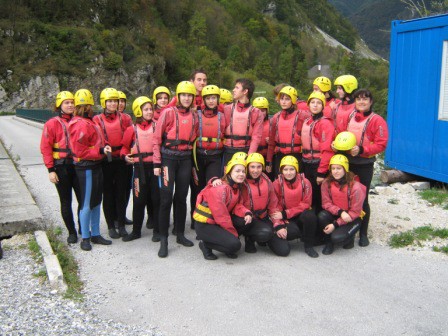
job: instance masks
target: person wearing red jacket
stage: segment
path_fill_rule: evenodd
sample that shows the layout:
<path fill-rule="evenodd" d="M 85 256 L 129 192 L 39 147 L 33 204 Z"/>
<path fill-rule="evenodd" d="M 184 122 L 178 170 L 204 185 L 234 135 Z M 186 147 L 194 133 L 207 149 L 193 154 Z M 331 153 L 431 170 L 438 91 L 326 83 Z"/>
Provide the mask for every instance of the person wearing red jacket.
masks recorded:
<path fill-rule="evenodd" d="M 223 160 L 224 168 L 235 152 L 256 153 L 261 140 L 263 129 L 263 118 L 259 109 L 251 105 L 250 100 L 253 94 L 255 87 L 252 81 L 245 78 L 241 78 L 236 80 L 233 92 L 234 103 L 224 106 L 224 112 L 226 123 Z"/>
<path fill-rule="evenodd" d="M 310 116 L 310 111 L 300 110 L 296 108 L 297 98 L 297 90 L 291 86 L 286 86 L 281 89 L 277 98 L 282 110 L 276 113 L 273 117 L 271 123 L 271 129 L 268 146 L 267 159 L 267 165 L 266 169 L 269 174 L 272 171 L 275 177 L 280 173 L 279 166 L 282 158 L 288 155 L 294 156 L 299 161 L 301 161 L 301 131 L 304 120 Z"/>
<path fill-rule="evenodd" d="M 280 169 L 281 173 L 273 183 L 275 192 L 279 201 L 281 211 L 273 215 L 283 220 L 284 224 L 275 226 L 275 232 L 272 239 L 268 243 L 268 245 L 274 253 L 280 256 L 287 256 L 290 252 L 289 240 L 298 239 L 300 236 L 304 242 L 305 249 L 305 253 L 312 258 L 317 258 L 318 254 L 313 247 L 317 223 L 317 217 L 315 213 L 311 208 L 312 196 L 312 189 L 311 184 L 304 175 L 299 173 L 299 165 L 297 159 L 292 156 L 285 156 L 280 163 Z"/>
<path fill-rule="evenodd" d="M 370 91 L 365 89 L 360 89 L 354 93 L 355 107 L 355 112 L 347 116 L 344 121 L 346 128 L 344 131 L 349 131 L 355 135 L 357 143 L 350 151 L 348 157 L 350 165 L 351 171 L 359 177 L 361 183 L 369 190 L 373 175 L 374 167 L 374 163 L 376 160 L 376 155 L 384 151 L 386 148 L 388 140 L 388 129 L 386 121 L 379 115 L 373 112 L 372 108 L 373 102 L 373 97 Z M 363 204 L 363 210 L 365 213 L 360 231 L 360 236 L 359 245 L 364 247 L 369 245 L 368 232 L 368 228 L 370 216 L 370 207 L 368 201 L 368 191 Z"/>
<path fill-rule="evenodd" d="M 332 119 L 332 111 L 340 101 L 336 98 L 331 90 L 332 86 L 331 80 L 329 78 L 322 76 L 316 78 L 313 82 L 313 91 L 320 92 L 324 94 L 326 101 L 325 108 L 324 106 L 323 112 L 324 116 L 328 118 Z"/>
<path fill-rule="evenodd" d="M 214 254 L 212 250 L 216 250 L 226 254 L 226 256 L 233 259 L 238 257 L 236 253 L 240 250 L 241 246 L 237 229 L 233 226 L 231 214 L 235 206 L 240 202 L 241 196 L 241 186 L 245 179 L 246 175 L 246 161 L 237 158 L 229 161 L 226 167 L 225 175 L 222 179 L 222 183 L 215 185 L 210 180 L 206 187 L 199 194 L 197 198 L 197 202 L 193 217 L 195 221 L 195 227 L 198 239 L 200 239 L 199 246 L 206 260 L 216 260 L 218 257 Z M 252 217 L 248 215 L 244 217 L 247 223 L 251 222 Z"/>
<path fill-rule="evenodd" d="M 195 86 L 196 92 L 194 99 L 194 109 L 198 111 L 203 110 L 205 107 L 203 100 L 202 93 L 203 88 L 207 85 L 208 80 L 207 79 L 207 72 L 203 69 L 194 69 L 190 75 L 189 79 L 193 84 Z M 166 107 L 174 107 L 179 105 L 178 98 L 176 95 L 172 100 Z"/>
<path fill-rule="evenodd" d="M 322 183 L 322 197 L 323 209 L 318 215 L 319 230 L 323 231 L 325 235 L 325 246 L 321 253 L 327 255 L 332 254 L 334 249 L 334 244 L 342 243 L 344 249 L 351 249 L 354 245 L 354 236 L 358 232 L 361 225 L 363 213 L 363 203 L 366 196 L 366 187 L 359 182 L 355 180 L 355 175 L 349 171 L 349 161 L 344 155 L 338 154 L 332 157 L 330 161 L 330 174 L 326 180 Z"/>
<path fill-rule="evenodd" d="M 340 102 L 336 104 L 332 107 L 332 113 L 331 117 L 333 120 L 337 133 L 345 130 L 346 128 L 345 120 L 355 109 L 354 99 L 353 95 L 358 87 L 358 81 L 354 76 L 350 75 L 343 75 L 336 78 L 334 85 L 337 87 L 336 92 L 340 99 Z"/>
<path fill-rule="evenodd" d="M 100 100 L 103 112 L 93 118 L 94 122 L 98 125 L 107 144 L 111 146 L 112 152 L 108 160 L 103 162 L 104 189 L 103 190 L 104 199 L 103 206 L 103 211 L 108 227 L 109 236 L 114 239 L 126 236 L 127 232 L 125 228 L 126 194 L 127 183 L 126 164 L 120 157 L 121 144 L 124 132 L 132 123 L 130 116 L 118 112 L 119 94 L 117 90 L 113 88 L 105 88 L 100 95 Z M 118 233 L 115 227 L 115 219 L 118 223 Z"/>
<path fill-rule="evenodd" d="M 81 230 L 82 240 L 80 246 L 82 250 L 89 251 L 92 249 L 91 242 L 96 244 L 107 245 L 113 244 L 112 242 L 103 238 L 100 233 L 100 215 L 103 186 L 103 180 L 102 163 L 104 156 L 109 154 L 113 151 L 110 146 L 105 144 L 100 128 L 96 125 L 92 119 L 94 113 L 92 107 L 94 103 L 92 94 L 88 90 L 82 89 L 75 92 L 75 116 L 71 121 L 68 128 L 69 132 L 70 147 L 72 151 L 76 174 L 79 182 L 80 192 L 80 200 L 79 219 L 81 226 Z"/>
<path fill-rule="evenodd" d="M 318 91 L 314 91 L 308 98 L 308 105 L 312 116 L 306 119 L 303 124 L 301 133 L 302 145 L 302 161 L 304 176 L 311 182 L 313 198 L 312 206 L 316 213 L 322 210 L 321 201 L 321 196 L 320 185 L 328 173 L 328 163 L 333 155 L 333 151 L 331 147 L 332 142 L 335 136 L 335 129 L 332 120 L 324 116 L 323 111 L 326 104 L 325 95 Z"/>
<path fill-rule="evenodd" d="M 160 231 L 160 248 L 157 256 L 164 258 L 168 256 L 168 232 L 171 207 L 174 202 L 174 225 L 176 229 L 177 243 L 188 247 L 194 246 L 193 242 L 187 239 L 184 234 L 187 208 L 186 204 L 192 169 L 192 149 L 198 133 L 198 123 L 196 113 L 193 113 L 194 104 L 193 100 L 196 92 L 195 86 L 190 81 L 182 81 L 177 86 L 176 93 L 179 103 L 176 107 L 166 108 L 157 122 L 156 131 L 153 137 L 153 152 L 154 174 L 159 177 L 160 191 L 159 227 Z M 173 201 L 174 184 L 176 186 Z"/>
<path fill-rule="evenodd" d="M 245 236 L 245 250 L 248 254 L 257 252 L 255 242 L 262 244 L 268 242 L 272 237 L 274 228 L 284 222 L 274 215 L 281 210 L 271 180 L 263 172 L 265 165 L 264 157 L 258 153 L 252 153 L 248 155 L 246 162 L 247 166 L 247 177 L 242 188 L 242 202 L 236 205 L 233 212 L 232 221 L 239 234 Z M 246 224 L 244 218 L 247 215 L 253 216 L 250 225 Z"/>
<path fill-rule="evenodd" d="M 79 204 L 79 187 L 74 168 L 72 154 L 70 147 L 68 129 L 68 125 L 73 116 L 75 108 L 74 100 L 75 98 L 71 92 L 67 91 L 62 91 L 57 94 L 54 112 L 59 114 L 46 122 L 43 129 L 40 145 L 41 152 L 43 157 L 44 163 L 48 170 L 50 182 L 55 185 L 59 196 L 61 214 L 65 225 L 68 231 L 67 243 L 74 244 L 79 240 L 75 226 L 72 208 L 72 191 L 73 189 Z"/>

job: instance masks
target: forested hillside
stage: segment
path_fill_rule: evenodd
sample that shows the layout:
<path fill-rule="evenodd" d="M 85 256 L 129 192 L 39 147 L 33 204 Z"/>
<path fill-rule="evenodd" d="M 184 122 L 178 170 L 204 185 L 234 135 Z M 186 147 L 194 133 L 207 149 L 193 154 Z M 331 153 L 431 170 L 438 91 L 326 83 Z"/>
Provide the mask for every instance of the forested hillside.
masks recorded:
<path fill-rule="evenodd" d="M 279 0 L 275 1 L 257 0 L 222 0 L 218 1 L 202 0 L 177 1 L 173 0 L 105 0 L 101 1 L 85 0 L 1 0 L 0 27 L 2 53 L 0 57 L 0 83 L 7 93 L 18 91 L 21 84 L 33 76 L 53 74 L 58 78 L 61 90 L 76 78 L 91 77 L 101 69 L 112 73 L 123 70 L 130 74 L 150 65 L 150 77 L 148 81 L 151 85 L 172 84 L 187 78 L 192 68 L 203 67 L 209 72 L 210 82 L 230 88 L 235 76 L 242 75 L 266 82 L 269 86 L 279 82 L 291 82 L 304 92 L 308 92 L 310 83 L 307 79 L 307 70 L 318 63 L 331 64 L 335 76 L 348 71 L 368 76 L 361 80 L 364 85 L 372 84 L 379 90 L 386 88 L 387 68 L 378 61 L 369 61 L 328 46 L 315 30 L 317 26 L 349 48 L 354 49 L 359 37 L 352 25 L 324 0 Z"/>

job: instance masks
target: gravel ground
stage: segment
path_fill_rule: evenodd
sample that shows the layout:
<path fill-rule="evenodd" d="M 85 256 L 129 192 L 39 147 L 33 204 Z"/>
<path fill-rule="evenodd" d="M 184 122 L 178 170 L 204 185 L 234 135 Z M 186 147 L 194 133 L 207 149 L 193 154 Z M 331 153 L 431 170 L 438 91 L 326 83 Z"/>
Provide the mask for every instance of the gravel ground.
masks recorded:
<path fill-rule="evenodd" d="M 137 326 L 124 325 L 110 320 L 104 320 L 97 317 L 95 306 L 102 298 L 100 294 L 89 295 L 81 302 L 65 299 L 54 291 L 52 291 L 47 280 L 37 275 L 40 271 L 45 269 L 43 264 L 38 263 L 33 259 L 27 245 L 31 235 L 21 235 L 3 241 L 4 257 L 0 262 L 0 281 L 1 285 L 0 298 L 0 335 L 137 335 L 161 335 L 155 329 L 145 330 Z"/>

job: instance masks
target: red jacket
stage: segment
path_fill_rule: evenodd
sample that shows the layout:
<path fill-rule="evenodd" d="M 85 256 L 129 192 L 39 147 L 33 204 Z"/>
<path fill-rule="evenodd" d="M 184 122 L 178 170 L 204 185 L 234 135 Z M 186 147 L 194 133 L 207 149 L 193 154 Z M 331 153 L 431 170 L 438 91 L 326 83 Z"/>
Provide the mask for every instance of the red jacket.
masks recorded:
<path fill-rule="evenodd" d="M 322 208 L 339 217 L 336 221 L 338 225 L 344 225 L 348 223 L 345 223 L 340 216 L 343 211 L 346 211 L 353 220 L 357 219 L 361 214 L 364 200 L 366 196 L 366 187 L 357 181 L 354 181 L 349 189 L 347 183 L 341 188 L 339 183 L 335 181 L 330 183 L 327 178 L 321 185 L 322 199 Z"/>
<path fill-rule="evenodd" d="M 244 144 L 247 143 L 249 147 L 248 155 L 249 154 L 257 152 L 259 144 L 260 144 L 263 131 L 263 122 L 262 115 L 259 109 L 251 106 L 250 104 L 235 103 L 224 106 L 224 111 L 226 123 L 226 137 L 231 136 L 230 132 L 230 128 L 232 117 L 232 109 L 234 114 L 243 113 L 248 109 L 252 109 L 250 114 L 249 127 L 249 132 L 244 135 L 251 136 L 251 139 L 246 141 L 244 140 L 233 140 L 233 148 L 244 148 Z M 244 124 L 243 127 L 247 128 L 246 124 Z"/>
<path fill-rule="evenodd" d="M 156 125 L 156 130 L 153 137 L 153 144 L 154 148 L 153 161 L 155 165 L 155 168 L 160 168 L 161 162 L 161 148 L 164 147 L 163 142 L 166 138 L 167 134 L 171 133 L 186 134 L 188 133 L 188 138 L 189 144 L 181 144 L 175 147 L 177 151 L 191 151 L 195 140 L 198 134 L 198 123 L 196 114 L 190 109 L 187 110 L 179 107 L 173 107 L 164 109 Z M 193 121 L 193 125 L 187 125 L 180 122 L 178 126 L 176 124 L 176 120 L 189 117 L 190 113 Z"/>
<path fill-rule="evenodd" d="M 281 206 L 280 206 L 274 189 L 273 184 L 265 174 L 264 174 L 256 180 L 249 178 L 244 182 L 241 195 L 242 195 L 242 202 L 237 204 L 234 209 L 234 214 L 240 217 L 245 217 L 249 212 L 253 217 L 262 219 L 273 214 L 275 212 L 282 212 Z M 275 227 L 284 223 L 282 220 L 271 219 Z"/>
<path fill-rule="evenodd" d="M 301 133 L 303 122 L 312 114 L 307 110 L 296 110 L 292 112 L 292 113 L 286 110 L 281 110 L 272 117 L 270 130 L 270 134 L 268 146 L 267 158 L 267 162 L 272 162 L 274 154 L 280 151 L 285 154 L 296 153 L 301 153 Z M 278 130 L 279 122 L 280 118 L 290 124 L 289 130 L 282 132 L 281 137 L 288 137 L 287 143 L 289 144 L 292 140 L 293 135 L 294 137 L 294 142 L 299 145 L 291 149 L 291 147 L 281 148 L 278 145 L 277 141 L 280 135 Z M 297 115 L 297 122 L 294 124 L 296 117 Z"/>
<path fill-rule="evenodd" d="M 70 150 L 68 127 L 69 123 L 73 116 L 71 115 L 61 113 L 60 115 L 52 118 L 45 123 L 41 138 L 40 147 L 44 162 L 49 172 L 54 171 L 54 166 L 55 160 L 67 158 L 71 159 L 72 157 Z"/>
<path fill-rule="evenodd" d="M 334 153 L 331 147 L 331 143 L 332 143 L 336 135 L 334 125 L 332 121 L 321 114 L 319 114 L 316 119 L 315 116 L 309 118 L 305 121 L 304 125 L 311 125 L 313 121 L 317 120 L 314 125 L 313 130 L 313 136 L 317 139 L 319 147 L 320 153 L 320 161 L 319 166 L 317 171 L 319 177 L 325 177 L 328 171 L 329 162 Z"/>
<path fill-rule="evenodd" d="M 312 186 L 308 179 L 307 180 L 303 174 L 297 174 L 297 175 L 293 182 L 287 181 L 281 174 L 273 183 L 275 192 L 279 201 L 280 206 L 286 216 L 286 220 L 292 218 L 311 208 L 312 198 Z"/>
<path fill-rule="evenodd" d="M 267 118 L 267 119 L 263 121 L 263 129 L 262 136 L 257 152 L 263 155 L 266 159 L 268 148 L 269 137 L 270 133 L 271 121 L 272 119 Z"/>
<path fill-rule="evenodd" d="M 201 94 L 195 96 L 194 103 L 192 107 L 194 110 L 204 110 L 206 107 L 203 101 L 203 98 Z M 174 107 L 178 105 L 178 100 L 176 95 L 166 107 L 165 105 L 165 108 L 172 107 Z"/>
<path fill-rule="evenodd" d="M 132 153 L 132 147 L 134 147 L 135 143 L 135 134 L 134 125 L 130 125 L 126 130 L 123 137 L 122 143 L 122 147 L 120 151 L 120 155 L 124 160 L 124 156 L 125 156 Z M 148 122 L 144 121 L 142 123 L 138 124 L 136 124 L 137 127 L 145 131 L 151 129 L 155 130 L 155 123 L 152 121 Z M 152 162 L 152 158 L 148 161 Z M 137 153 L 133 153 L 131 154 L 136 154 Z M 152 150 L 153 146 L 151 146 Z"/>
<path fill-rule="evenodd" d="M 104 141 L 101 130 L 99 128 L 90 118 L 73 118 L 69 125 L 70 146 L 72 150 L 75 164 L 81 161 L 99 161 L 104 158 L 104 154 L 100 154 L 100 150 L 104 147 Z"/>
<path fill-rule="evenodd" d="M 337 133 L 339 133 L 346 130 L 347 128 L 347 124 L 348 118 L 353 111 L 355 111 L 355 104 L 354 102 L 350 103 L 346 100 L 343 101 L 338 103 L 332 111 L 332 117 Z"/>
<path fill-rule="evenodd" d="M 127 128 L 132 125 L 132 120 L 128 114 L 116 112 L 117 113 L 107 113 L 103 112 L 103 113 L 94 116 L 93 120 L 100 128 L 103 134 L 106 143 L 112 147 L 112 156 L 117 157 L 120 155 L 121 143 L 124 133 Z M 119 120 L 118 127 L 119 128 L 115 129 L 115 124 L 117 117 Z"/>
<path fill-rule="evenodd" d="M 213 151 L 217 151 L 222 152 L 224 136 L 225 132 L 225 115 L 217 110 L 204 109 L 200 115 L 199 111 L 197 114 L 198 118 L 198 137 L 196 147 L 199 153 L 203 154 L 209 152 L 210 150 L 213 155 Z"/>
<path fill-rule="evenodd" d="M 231 233 L 238 238 L 238 234 L 232 223 L 231 216 L 232 211 L 240 200 L 240 185 L 235 184 L 231 187 L 227 181 L 223 181 L 223 184 L 215 187 L 212 184 L 210 180 L 206 187 L 197 195 L 195 214 L 198 210 L 198 205 L 202 205 L 203 207 L 208 208 L 211 213 L 211 216 L 207 218 L 207 224 L 213 224 L 218 225 Z"/>

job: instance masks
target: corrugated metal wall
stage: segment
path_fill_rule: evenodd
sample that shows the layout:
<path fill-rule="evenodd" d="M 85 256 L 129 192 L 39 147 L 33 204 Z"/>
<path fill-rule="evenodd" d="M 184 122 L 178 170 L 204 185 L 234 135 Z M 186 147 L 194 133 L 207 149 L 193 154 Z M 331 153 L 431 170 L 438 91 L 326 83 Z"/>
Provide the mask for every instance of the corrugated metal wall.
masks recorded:
<path fill-rule="evenodd" d="M 397 20 L 392 23 L 389 87 L 388 122 L 390 137 L 389 143 L 386 153 L 386 164 L 391 167 L 417 175 L 448 183 L 448 121 L 438 120 L 438 113 L 443 42 L 448 40 L 448 15 L 402 22 Z"/>

